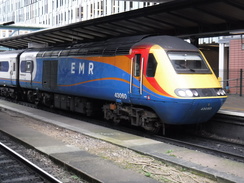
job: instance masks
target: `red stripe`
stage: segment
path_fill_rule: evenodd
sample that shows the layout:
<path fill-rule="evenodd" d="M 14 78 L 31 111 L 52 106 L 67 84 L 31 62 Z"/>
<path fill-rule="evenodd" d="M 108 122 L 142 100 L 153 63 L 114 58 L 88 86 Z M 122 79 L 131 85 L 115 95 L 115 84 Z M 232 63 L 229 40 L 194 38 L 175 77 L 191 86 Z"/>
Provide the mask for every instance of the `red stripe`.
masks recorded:
<path fill-rule="evenodd" d="M 164 90 L 162 88 L 155 79 L 155 78 L 148 77 L 147 79 L 148 81 L 153 87 L 154 88 L 159 92 L 163 94 L 165 96 L 172 97 L 174 97 L 169 94 Z"/>

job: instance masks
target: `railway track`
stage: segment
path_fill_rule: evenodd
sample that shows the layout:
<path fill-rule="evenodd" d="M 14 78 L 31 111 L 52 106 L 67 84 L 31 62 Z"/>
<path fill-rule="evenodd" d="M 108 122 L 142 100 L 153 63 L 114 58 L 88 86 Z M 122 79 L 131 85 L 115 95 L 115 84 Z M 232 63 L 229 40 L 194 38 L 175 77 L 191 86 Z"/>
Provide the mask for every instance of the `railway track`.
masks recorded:
<path fill-rule="evenodd" d="M 218 118 L 218 114 L 214 119 L 215 121 L 208 122 L 213 126 L 218 125 L 219 130 L 221 129 L 232 129 L 232 132 L 227 133 L 218 131 L 218 130 L 214 131 L 209 127 L 205 128 L 196 129 L 195 126 L 178 128 L 177 131 L 171 130 L 169 136 L 165 136 L 149 134 L 147 132 L 141 131 L 136 128 L 132 128 L 125 126 L 112 126 L 107 123 L 94 122 L 97 124 L 102 125 L 108 127 L 137 135 L 146 137 L 154 139 L 163 142 L 179 146 L 204 152 L 226 158 L 230 159 L 235 161 L 244 162 L 244 142 L 240 135 L 243 135 L 241 131 L 243 131 L 244 123 L 244 119 L 240 119 L 239 117 L 221 115 L 221 118 Z M 237 131 L 240 131 L 241 134 L 236 134 Z M 205 133 L 207 129 L 209 132 Z M 223 127 L 219 126 L 223 125 Z M 180 129 L 184 128 L 184 130 Z"/>
<path fill-rule="evenodd" d="M 222 157 L 241 162 L 244 162 L 244 146 L 233 142 L 230 142 L 222 140 L 213 139 L 205 137 L 200 137 L 198 136 L 185 134 L 185 135 L 171 137 L 171 138 L 166 137 L 158 136 L 155 138 L 157 139 L 166 143 L 167 143 L 196 150 L 204 152 Z"/>
<path fill-rule="evenodd" d="M 172 133 L 168 137 L 156 136 L 155 137 L 157 140 L 172 144 L 179 146 L 201 151 L 211 154 L 230 159 L 236 161 L 244 162 L 244 133 L 243 135 L 244 127 L 244 118 L 242 117 L 228 115 L 222 114 L 216 114 L 211 120 L 203 124 L 198 128 L 188 126 L 183 128 L 178 128 L 176 132 Z"/>
<path fill-rule="evenodd" d="M 11 148 L 5 145 L 9 143 L 10 142 L 5 141 L 4 142 L 0 142 L 0 168 L 1 166 L 0 173 L 0 181 L 1 183 L 14 182 L 19 183 L 17 182 L 33 183 L 31 182 L 40 183 L 61 183 L 61 181 L 60 181 L 37 166 L 26 159 L 18 153 L 16 152 Z"/>
<path fill-rule="evenodd" d="M 244 119 L 243 117 L 226 114 L 218 113 L 208 122 L 204 124 L 203 123 L 202 130 L 203 130 L 209 134 L 216 135 L 214 136 L 227 139 L 231 139 L 233 141 L 235 141 L 241 144 L 244 144 L 244 132 L 243 134 L 244 128 Z"/>
<path fill-rule="evenodd" d="M 126 132 L 141 136 L 145 136 L 149 138 L 187 148 L 194 149 L 216 155 L 238 161 L 244 162 L 244 142 L 242 137 L 241 137 L 244 126 L 244 118 L 239 117 L 220 114 L 217 114 L 212 120 L 205 124 L 196 132 L 196 127 L 195 129 L 193 125 L 191 130 L 188 125 L 183 131 L 181 127 L 180 130 L 175 132 L 171 132 L 170 137 L 166 137 L 155 135 L 148 134 L 126 126 L 116 125 L 112 126 L 107 122 L 100 122 L 100 120 L 92 119 L 86 117 L 82 117 L 79 115 L 71 114 L 62 110 L 62 115 L 77 119 L 81 118 L 86 121 L 94 123 L 100 125 L 108 127 Z M 28 106 L 36 108 L 35 104 L 31 104 L 24 102 L 18 102 L 19 104 Z M 47 110 L 51 112 L 59 113 L 59 110 L 48 109 L 44 107 L 43 109 L 41 106 L 40 110 Z M 198 136 L 205 133 L 206 134 L 207 131 L 207 136 Z M 228 133 L 225 133 L 227 129 Z M 201 132 L 204 131 L 204 133 Z"/>

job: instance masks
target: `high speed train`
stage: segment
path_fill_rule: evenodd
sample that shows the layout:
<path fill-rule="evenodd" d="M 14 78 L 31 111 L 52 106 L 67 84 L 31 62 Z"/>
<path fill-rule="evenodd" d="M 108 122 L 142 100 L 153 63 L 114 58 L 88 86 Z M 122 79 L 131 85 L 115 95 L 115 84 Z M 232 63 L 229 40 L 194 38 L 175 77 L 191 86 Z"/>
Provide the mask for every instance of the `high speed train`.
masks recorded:
<path fill-rule="evenodd" d="M 0 53 L 0 89 L 1 95 L 17 99 L 25 100 L 39 104 L 43 104 L 48 106 L 81 113 L 89 116 L 101 112 L 105 119 L 118 123 L 122 121 L 129 121 L 131 125 L 143 127 L 145 129 L 152 132 L 156 132 L 165 124 L 179 125 L 186 124 L 195 124 L 208 121 L 220 108 L 227 98 L 226 94 L 204 56 L 196 47 L 181 39 L 176 37 L 166 36 L 154 36 L 145 35 L 141 36 L 136 36 L 120 38 L 116 38 L 98 42 L 78 44 L 73 46 L 60 48 L 58 47 L 9 51 Z"/>

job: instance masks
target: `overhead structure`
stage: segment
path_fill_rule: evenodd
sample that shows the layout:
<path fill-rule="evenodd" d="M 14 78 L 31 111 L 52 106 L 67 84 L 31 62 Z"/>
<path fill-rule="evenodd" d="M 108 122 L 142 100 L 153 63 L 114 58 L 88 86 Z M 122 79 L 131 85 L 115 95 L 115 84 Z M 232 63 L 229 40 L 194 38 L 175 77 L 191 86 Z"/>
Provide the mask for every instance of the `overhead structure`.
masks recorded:
<path fill-rule="evenodd" d="M 193 38 L 214 36 L 221 35 L 226 35 L 235 30 L 244 29 L 244 0 L 176 0 L 149 7 L 126 12 L 100 18 L 75 23 L 60 27 L 52 28 L 34 32 L 27 34 L 6 38 L 0 40 L 0 45 L 11 48 L 18 49 L 27 48 L 29 43 L 47 44 L 50 46 L 55 46 L 70 45 L 78 43 L 109 39 L 109 38 L 126 36 L 148 34 L 154 34 L 171 35 L 186 38 Z"/>
<path fill-rule="evenodd" d="M 10 22 L 5 22 L 1 24 L 0 25 L 0 29 L 7 30 L 5 29 L 12 30 L 11 34 L 9 34 L 9 37 L 13 36 L 17 34 L 18 36 L 20 33 L 20 31 L 37 31 L 48 27 L 47 26 L 27 25 L 19 24 L 19 25 L 14 23 L 16 22 L 12 21 L 8 21 Z"/>

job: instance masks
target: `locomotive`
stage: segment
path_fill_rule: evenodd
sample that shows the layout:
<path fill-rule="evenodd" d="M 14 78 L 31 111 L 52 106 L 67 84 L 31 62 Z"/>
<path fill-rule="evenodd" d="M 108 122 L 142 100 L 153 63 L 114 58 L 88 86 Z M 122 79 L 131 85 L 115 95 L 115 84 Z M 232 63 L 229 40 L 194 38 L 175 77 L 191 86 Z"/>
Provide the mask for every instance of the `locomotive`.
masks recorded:
<path fill-rule="evenodd" d="M 1 95 L 12 98 L 26 100 L 31 102 L 65 110 L 76 112 L 89 116 L 101 112 L 106 120 L 110 120 L 116 123 L 128 120 L 131 125 L 141 127 L 152 132 L 156 132 L 166 124 L 178 125 L 203 123 L 209 120 L 220 108 L 227 98 L 226 94 L 201 51 L 191 44 L 177 37 L 141 35 L 121 38 L 115 38 L 103 41 L 88 43 L 84 43 L 66 47 L 57 47 L 8 51 L 1 53 L 0 60 L 0 89 Z"/>

